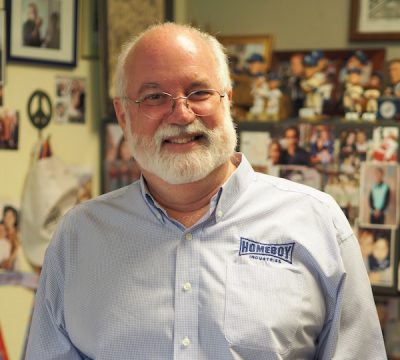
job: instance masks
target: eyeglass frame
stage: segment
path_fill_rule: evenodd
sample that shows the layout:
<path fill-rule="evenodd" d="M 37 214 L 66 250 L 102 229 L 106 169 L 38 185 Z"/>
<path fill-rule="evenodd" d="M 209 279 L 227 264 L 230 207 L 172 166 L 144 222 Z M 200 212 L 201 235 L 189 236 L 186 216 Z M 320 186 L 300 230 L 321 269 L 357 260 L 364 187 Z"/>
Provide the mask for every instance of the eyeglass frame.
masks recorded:
<path fill-rule="evenodd" d="M 206 91 L 212 91 L 216 93 L 217 93 L 220 98 L 220 103 L 222 98 L 223 98 L 227 95 L 225 91 L 225 93 L 221 93 L 221 92 L 215 89 L 207 88 L 209 89 L 200 89 L 191 91 L 187 96 L 181 96 L 173 97 L 173 95 L 167 92 L 161 91 L 155 94 L 162 94 L 167 95 L 170 97 L 170 101 L 172 101 L 172 105 L 170 111 L 163 115 L 164 117 L 167 113 L 169 115 L 173 112 L 176 105 L 176 101 L 180 99 L 184 99 L 185 101 L 185 107 L 191 111 L 194 115 L 202 117 L 211 115 L 212 114 L 204 115 L 200 115 L 195 113 L 189 105 L 188 100 L 191 95 L 197 92 Z M 139 109 L 140 109 L 140 105 L 144 100 L 144 95 L 142 98 L 134 99 L 131 98 L 127 96 L 120 98 L 123 100 L 127 100 L 135 104 L 137 104 Z M 144 115 L 150 119 L 155 120 L 157 120 L 156 119 L 149 116 L 149 115 L 142 111 Z M 152 105 L 156 107 L 158 106 L 156 105 Z M 153 94 L 148 94 L 151 95 Z"/>

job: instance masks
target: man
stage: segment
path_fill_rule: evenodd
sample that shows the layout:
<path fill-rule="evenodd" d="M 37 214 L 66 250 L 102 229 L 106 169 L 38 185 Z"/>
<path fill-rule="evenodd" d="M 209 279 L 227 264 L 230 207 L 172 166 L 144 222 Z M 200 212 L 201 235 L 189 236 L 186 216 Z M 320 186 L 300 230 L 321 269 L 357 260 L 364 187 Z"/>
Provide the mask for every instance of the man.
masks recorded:
<path fill-rule="evenodd" d="M 300 136 L 299 129 L 295 126 L 290 126 L 284 130 L 284 149 L 282 153 L 282 164 L 297 165 L 310 165 L 310 153 L 308 152 L 299 145 L 299 134 Z"/>
<path fill-rule="evenodd" d="M 384 180 L 384 170 L 381 168 L 376 168 L 374 173 L 375 175 L 375 182 L 371 189 L 369 194 L 370 216 L 370 222 L 373 224 L 385 224 L 385 212 L 389 206 L 390 198 L 390 188 L 388 184 Z"/>
<path fill-rule="evenodd" d="M 28 6 L 28 16 L 26 20 L 23 25 L 23 45 L 25 46 L 40 47 L 42 43 L 41 34 L 42 19 L 38 16 L 38 9 L 36 3 L 31 2 Z"/>
<path fill-rule="evenodd" d="M 130 145 L 131 153 L 142 168 L 142 178 L 128 186 L 79 205 L 65 217 L 47 251 L 30 332 L 27 359 L 239 359 L 343 359 L 348 358 L 385 359 L 383 342 L 370 287 L 357 241 L 341 211 L 329 196 L 301 185 L 253 172 L 249 162 L 240 154 L 235 154 L 236 137 L 229 109 L 232 94 L 226 57 L 215 39 L 192 28 L 168 23 L 152 27 L 127 46 L 120 57 L 116 77 L 117 97 L 114 104 L 118 120 Z"/>

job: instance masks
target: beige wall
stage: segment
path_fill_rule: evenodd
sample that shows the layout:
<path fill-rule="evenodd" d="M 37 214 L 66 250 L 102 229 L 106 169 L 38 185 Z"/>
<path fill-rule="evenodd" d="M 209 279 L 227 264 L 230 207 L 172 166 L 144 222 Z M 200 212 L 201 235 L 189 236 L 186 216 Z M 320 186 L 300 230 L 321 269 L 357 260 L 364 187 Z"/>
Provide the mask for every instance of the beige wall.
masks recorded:
<path fill-rule="evenodd" d="M 387 47 L 387 58 L 400 57 L 400 42 L 348 42 L 348 35 L 350 12 L 350 0 L 187 0 L 185 12 L 186 17 L 185 21 L 192 22 L 202 28 L 223 35 L 232 35 L 273 34 L 275 39 L 275 50 L 314 49 L 338 49 L 342 48 L 373 47 Z"/>
<path fill-rule="evenodd" d="M 0 184 L 0 202 L 9 201 L 19 204 L 25 176 L 28 167 L 31 148 L 38 139 L 38 132 L 30 123 L 27 113 L 27 104 L 29 97 L 33 91 L 40 89 L 48 93 L 53 102 L 55 98 L 55 76 L 73 76 L 85 78 L 87 83 L 87 97 L 86 124 L 73 124 L 65 125 L 55 124 L 53 120 L 48 127 L 43 130 L 43 136 L 51 135 L 51 143 L 53 151 L 67 163 L 72 165 L 92 167 L 94 175 L 94 193 L 99 194 L 99 155 L 100 147 L 98 130 L 100 126 L 99 111 L 98 61 L 81 59 L 78 43 L 78 59 L 77 67 L 71 70 L 59 67 L 6 64 L 6 82 L 4 88 L 4 107 L 19 111 L 19 150 L 0 150 L 0 165 L 1 169 Z M 33 300 L 32 292 L 23 288 L 7 286 L 8 287 L 0 287 L 0 323 L 10 360 L 20 360 L 27 326 Z M 25 271 L 31 271 L 29 266 L 23 259 L 21 268 Z"/>

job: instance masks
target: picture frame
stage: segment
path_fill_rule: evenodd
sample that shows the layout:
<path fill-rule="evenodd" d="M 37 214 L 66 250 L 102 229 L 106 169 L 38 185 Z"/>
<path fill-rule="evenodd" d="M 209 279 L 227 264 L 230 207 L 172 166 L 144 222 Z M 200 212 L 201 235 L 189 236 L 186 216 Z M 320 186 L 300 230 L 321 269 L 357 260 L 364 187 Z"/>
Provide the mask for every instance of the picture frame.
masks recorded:
<path fill-rule="evenodd" d="M 351 41 L 367 41 L 382 40 L 386 41 L 395 40 L 400 40 L 400 24 L 399 19 L 393 16 L 396 12 L 391 6 L 397 6 L 397 10 L 400 6 L 399 2 L 393 2 L 386 0 L 375 6 L 371 0 L 351 0 L 350 32 L 349 37 Z"/>
<path fill-rule="evenodd" d="M 125 139 L 124 138 L 122 130 L 117 122 L 110 119 L 110 121 L 104 122 L 103 135 L 103 153 L 101 161 L 102 161 L 102 193 L 106 193 L 128 185 L 140 178 L 141 171 L 138 165 L 131 155 Z"/>
<path fill-rule="evenodd" d="M 356 236 L 359 242 L 361 253 L 368 275 L 370 282 L 375 294 L 395 293 L 397 288 L 397 263 L 396 228 L 382 225 L 363 225 L 357 222 L 355 228 L 356 232 Z"/>
<path fill-rule="evenodd" d="M 67 67 L 72 68 L 76 66 L 77 21 L 77 8 L 78 4 L 77 0 L 38 0 L 34 1 L 28 0 L 5 0 L 7 19 L 7 61 L 18 63 L 28 63 Z"/>
<path fill-rule="evenodd" d="M 360 224 L 365 225 L 376 225 L 397 226 L 399 217 L 399 168 L 398 164 L 382 162 L 363 162 L 361 166 L 360 191 Z"/>

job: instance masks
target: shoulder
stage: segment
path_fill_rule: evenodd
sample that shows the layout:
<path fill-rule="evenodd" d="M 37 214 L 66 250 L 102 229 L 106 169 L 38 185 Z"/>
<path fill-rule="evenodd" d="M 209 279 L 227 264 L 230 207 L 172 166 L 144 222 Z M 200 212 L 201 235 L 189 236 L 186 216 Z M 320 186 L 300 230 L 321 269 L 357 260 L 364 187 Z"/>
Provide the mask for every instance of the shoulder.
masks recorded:
<path fill-rule="evenodd" d="M 256 173 L 254 184 L 254 194 L 265 194 L 265 196 L 260 195 L 255 201 L 262 201 L 266 203 L 273 204 L 277 213 L 283 213 L 288 214 L 287 220 L 289 224 L 293 215 L 304 219 L 306 225 L 308 221 L 323 224 L 325 226 L 330 227 L 335 230 L 339 241 L 343 240 L 354 233 L 349 223 L 342 210 L 332 196 L 314 188 L 278 177 Z M 284 211 L 278 211 L 278 209 L 284 209 Z"/>

